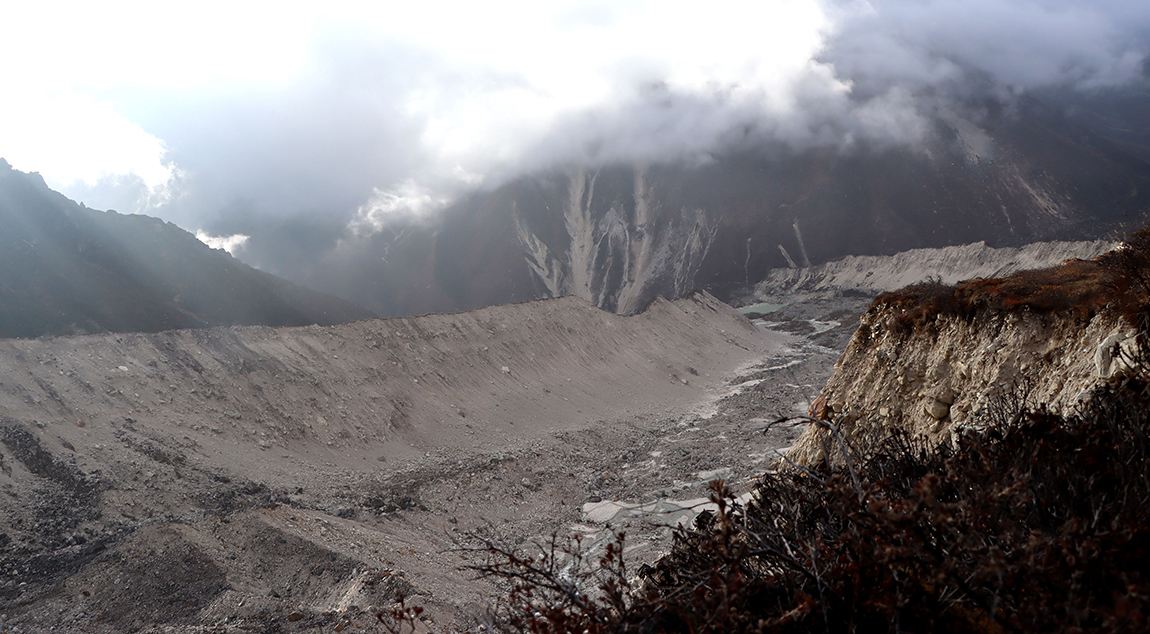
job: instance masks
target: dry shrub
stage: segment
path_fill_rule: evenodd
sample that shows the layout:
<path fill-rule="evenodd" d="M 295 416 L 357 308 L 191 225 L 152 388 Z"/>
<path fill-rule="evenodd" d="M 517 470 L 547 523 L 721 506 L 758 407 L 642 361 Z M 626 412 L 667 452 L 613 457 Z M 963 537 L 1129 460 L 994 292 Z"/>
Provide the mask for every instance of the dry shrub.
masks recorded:
<path fill-rule="evenodd" d="M 939 316 L 958 316 L 968 320 L 977 314 L 1026 310 L 1041 313 L 1070 313 L 1076 317 L 1088 319 L 1105 310 L 1112 309 L 1131 323 L 1138 312 L 1150 299 L 1150 227 L 1131 233 L 1120 247 L 1092 260 L 1071 259 L 1055 267 L 1021 271 L 1002 278 L 976 278 L 948 286 L 935 279 L 911 285 L 899 290 L 880 294 L 871 305 L 871 310 L 892 310 L 895 316 L 895 324 L 906 330 L 922 328 Z"/>
<path fill-rule="evenodd" d="M 1150 325 L 1147 321 L 1145 307 L 1150 305 L 1150 226 L 1130 234 L 1122 245 L 1117 249 L 1101 256 L 1099 260 L 1106 271 L 1108 289 L 1114 299 L 1115 307 L 1126 321 L 1142 333 L 1150 331 Z"/>
<path fill-rule="evenodd" d="M 883 308 L 895 310 L 897 325 L 908 330 L 921 328 L 939 315 L 958 316 L 968 320 L 977 314 L 1025 310 L 1043 313 L 1069 312 L 1078 317 L 1089 319 L 1107 307 L 1115 298 L 1115 271 L 1102 260 L 1087 261 L 1074 259 L 1052 268 L 1020 271 L 1003 278 L 976 278 L 960 282 L 956 285 L 947 285 L 935 280 L 915 284 L 896 291 L 879 294 L 870 309 Z"/>

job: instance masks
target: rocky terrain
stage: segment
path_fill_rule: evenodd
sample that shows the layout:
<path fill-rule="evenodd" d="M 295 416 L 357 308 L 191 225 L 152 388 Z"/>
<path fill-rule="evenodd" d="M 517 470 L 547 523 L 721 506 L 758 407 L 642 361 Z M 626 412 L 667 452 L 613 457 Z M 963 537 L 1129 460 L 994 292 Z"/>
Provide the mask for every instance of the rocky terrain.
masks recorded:
<path fill-rule="evenodd" d="M 477 631 L 495 589 L 463 569 L 476 534 L 513 544 L 576 533 L 595 551 L 613 528 L 627 530 L 627 555 L 635 567 L 667 552 L 669 525 L 688 522 L 705 507 L 707 481 L 723 477 L 741 494 L 799 437 L 801 426 L 766 427 L 777 418 L 804 413 L 827 380 L 873 289 L 827 286 L 791 297 L 747 294 L 747 299 L 777 299 L 779 304 L 744 306 L 752 321 L 705 293 L 674 302 L 658 299 L 634 317 L 614 315 L 573 297 L 488 308 L 464 313 L 297 328 L 242 327 L 2 341 L 0 354 L 0 631 L 189 632 L 381 630 L 374 612 L 391 606 L 398 592 L 425 609 L 420 627 L 428 631 Z M 973 249 L 968 267 L 1002 256 L 998 267 L 1030 260 Z M 939 253 L 923 252 L 906 261 L 922 268 Z M 1090 247 L 1067 245 L 1068 253 L 1086 254 Z"/>
<path fill-rule="evenodd" d="M 1034 313 L 980 316 L 970 321 L 958 316 L 939 317 L 928 338 L 900 331 L 889 312 L 880 308 L 869 311 L 836 366 L 836 373 L 821 393 L 812 414 L 844 421 L 843 429 L 859 441 L 867 436 L 878 437 L 895 425 L 937 441 L 948 439 L 960 428 L 975 421 L 993 405 L 996 398 L 1017 388 L 1025 390 L 1032 405 L 1042 404 L 1051 411 L 1070 414 L 1098 383 L 1120 371 L 1120 354 L 1113 346 L 1133 337 L 1133 332 L 1112 317 L 1098 316 L 1085 322 L 1075 318 Z M 825 435 L 813 433 L 805 435 L 790 456 L 803 463 L 826 456 Z"/>
<path fill-rule="evenodd" d="M 1015 406 L 1009 400 L 1061 415 L 1073 415 L 1094 389 L 1108 380 L 1122 376 L 1133 358 L 1135 331 L 1115 302 L 1121 286 L 1132 281 L 1114 266 L 1115 254 L 1131 250 L 1125 245 L 1099 259 L 1072 258 L 1039 270 L 1000 269 L 992 257 L 981 267 L 1001 277 L 961 281 L 953 275 L 879 295 L 863 317 L 835 366 L 834 374 L 811 406 L 810 415 L 837 423 L 847 440 L 861 448 L 898 427 L 933 444 L 950 440 L 964 427 L 996 425 L 995 417 Z M 828 430 L 810 428 L 793 448 L 788 457 L 803 464 L 841 453 Z M 1082 243 L 1071 248 L 1033 245 L 1016 254 L 1029 268 L 1059 252 L 1095 256 L 1104 243 Z M 839 276 L 847 278 L 859 271 L 851 261 L 816 275 L 800 274 L 788 279 L 796 286 L 818 286 Z M 878 266 L 873 278 L 900 277 L 897 271 Z"/>
<path fill-rule="evenodd" d="M 850 256 L 812 267 L 772 269 L 758 284 L 733 297 L 742 313 L 770 325 L 775 329 L 795 334 L 834 351 L 835 357 L 846 348 L 875 296 L 928 280 L 950 285 L 964 279 L 1000 277 L 1020 271 L 1055 266 L 1069 258 L 1091 259 L 1113 248 L 1115 243 L 1108 241 L 1082 241 L 1078 242 L 1040 242 L 1018 247 L 992 248 L 982 242 L 936 249 L 914 249 L 889 256 Z"/>

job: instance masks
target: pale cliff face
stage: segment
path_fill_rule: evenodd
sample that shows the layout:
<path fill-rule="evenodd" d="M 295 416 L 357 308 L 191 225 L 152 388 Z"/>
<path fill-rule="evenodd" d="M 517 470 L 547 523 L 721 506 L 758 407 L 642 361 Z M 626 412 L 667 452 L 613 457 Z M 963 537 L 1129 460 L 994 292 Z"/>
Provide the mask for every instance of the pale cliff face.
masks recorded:
<path fill-rule="evenodd" d="M 1063 313 L 1041 314 L 1029 311 L 976 315 L 969 321 L 954 315 L 940 316 L 927 325 L 910 331 L 897 327 L 895 310 L 880 304 L 865 314 L 858 329 L 835 367 L 835 372 L 812 407 L 811 414 L 838 424 L 849 441 L 863 447 L 896 427 L 924 437 L 931 443 L 946 441 L 963 426 L 994 424 L 996 400 L 1027 394 L 1026 405 L 1069 414 L 1093 386 L 1121 372 L 1121 359 L 1114 359 L 1114 346 L 1126 343 L 1133 332 L 1114 317 L 1102 313 L 1088 320 Z M 796 443 L 788 456 L 798 463 L 808 463 L 836 453 L 828 433 L 811 427 Z"/>
<path fill-rule="evenodd" d="M 717 228 L 702 208 L 660 209 L 659 201 L 646 182 L 646 169 L 637 169 L 633 176 L 633 191 L 626 201 L 608 194 L 605 202 L 595 199 L 595 187 L 600 171 L 577 170 L 569 177 L 568 196 L 561 207 L 564 235 L 554 252 L 518 215 L 515 220 L 517 235 L 530 271 L 550 296 L 576 295 L 606 309 L 623 314 L 637 313 L 657 294 L 679 297 L 694 288 L 695 276 L 715 237 Z"/>

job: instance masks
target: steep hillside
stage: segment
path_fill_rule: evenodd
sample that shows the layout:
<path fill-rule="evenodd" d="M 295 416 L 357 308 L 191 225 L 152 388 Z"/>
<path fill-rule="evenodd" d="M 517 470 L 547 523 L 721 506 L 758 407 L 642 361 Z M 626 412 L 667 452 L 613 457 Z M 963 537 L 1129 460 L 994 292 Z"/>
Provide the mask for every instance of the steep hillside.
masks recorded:
<path fill-rule="evenodd" d="M 329 261 L 300 277 L 388 315 L 459 309 L 522 299 L 573 294 L 616 312 L 631 313 L 656 294 L 672 298 L 699 286 L 720 295 L 752 284 L 772 269 L 817 264 L 849 255 L 887 255 L 914 248 L 937 247 L 983 241 L 994 247 L 1016 246 L 1039 240 L 1105 238 L 1116 227 L 1141 215 L 1150 204 L 1150 162 L 1141 154 L 1035 100 L 1024 100 L 1011 109 L 991 102 L 974 109 L 978 116 L 938 110 L 922 146 L 811 150 L 768 148 L 716 156 L 701 164 L 610 165 L 599 168 L 570 167 L 541 172 L 457 201 L 437 224 L 389 217 L 379 232 L 345 240 Z M 290 261 L 275 265 L 276 253 L 264 253 L 254 237 L 250 255 L 277 270 L 291 270 Z"/>
<path fill-rule="evenodd" d="M 1056 267 L 1018 272 L 1002 278 L 977 278 L 950 285 L 931 280 L 877 296 L 835 367 L 835 372 L 811 407 L 811 416 L 833 421 L 861 451 L 898 428 L 940 443 L 965 427 L 993 425 L 1000 412 L 1012 408 L 1011 400 L 1069 416 L 1099 384 L 1124 373 L 1135 348 L 1136 322 L 1131 311 L 1145 303 L 1144 261 L 1149 253 L 1145 229 L 1127 243 L 1092 260 L 1070 259 Z M 798 462 L 811 462 L 840 453 L 829 431 L 813 425 L 796 444 L 789 456 Z"/>
<path fill-rule="evenodd" d="M 331 296 L 306 289 L 244 265 L 221 250 L 212 250 L 187 232 L 155 218 L 90 210 L 49 189 L 38 175 L 19 172 L 0 159 L 0 337 L 34 337 L 47 334 L 144 331 L 149 332 L 178 328 L 249 324 L 281 325 L 336 324 L 372 316 L 369 311 Z"/>

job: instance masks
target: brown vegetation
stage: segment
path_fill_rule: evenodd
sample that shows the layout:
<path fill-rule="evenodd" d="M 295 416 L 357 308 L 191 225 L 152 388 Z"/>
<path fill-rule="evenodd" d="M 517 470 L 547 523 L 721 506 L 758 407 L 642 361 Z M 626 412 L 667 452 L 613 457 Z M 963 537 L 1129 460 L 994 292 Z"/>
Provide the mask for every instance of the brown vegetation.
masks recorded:
<path fill-rule="evenodd" d="M 1150 271 L 1150 226 L 1134 233 L 1117 249 L 1091 260 L 1071 259 L 1053 268 L 1021 271 L 1002 278 L 977 278 L 950 285 L 930 280 L 879 295 L 872 304 L 871 310 L 891 310 L 898 326 L 910 330 L 921 327 L 941 315 L 954 315 L 967 319 L 979 314 L 1024 310 L 1044 313 L 1061 312 L 1088 319 L 1105 310 L 1114 310 L 1129 321 L 1150 297 L 1150 282 L 1145 271 Z"/>

